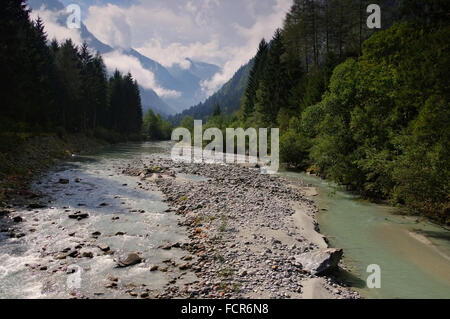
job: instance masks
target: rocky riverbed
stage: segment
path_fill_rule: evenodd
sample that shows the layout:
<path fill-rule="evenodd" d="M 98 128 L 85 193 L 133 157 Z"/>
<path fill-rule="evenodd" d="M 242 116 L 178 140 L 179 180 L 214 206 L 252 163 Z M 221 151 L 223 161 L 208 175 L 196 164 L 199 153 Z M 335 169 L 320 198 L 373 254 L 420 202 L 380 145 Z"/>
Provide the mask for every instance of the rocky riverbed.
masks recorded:
<path fill-rule="evenodd" d="M 342 250 L 329 250 L 324 239 L 319 233 L 315 217 L 317 209 L 312 201 L 305 196 L 312 191 L 304 185 L 296 184 L 275 176 L 262 175 L 256 167 L 233 165 L 175 163 L 151 145 L 149 149 L 138 148 L 117 150 L 110 156 L 103 155 L 94 160 L 86 159 L 76 164 L 60 168 L 41 177 L 23 197 L 17 197 L 1 210 L 0 223 L 0 297 L 25 298 L 313 298 L 359 298 L 358 294 L 350 290 L 345 283 L 338 283 L 328 271 L 340 261 Z M 129 156 L 117 160 L 116 153 L 129 152 Z M 82 279 L 81 286 L 76 285 L 77 271 Z"/>
<path fill-rule="evenodd" d="M 319 234 L 315 216 L 317 209 L 313 201 L 304 196 L 309 190 L 302 185 L 295 185 L 279 177 L 261 174 L 258 167 L 234 165 L 176 163 L 164 157 L 154 155 L 154 158 L 128 165 L 122 173 L 140 177 L 143 189 L 157 189 L 163 192 L 166 200 L 172 210 L 181 217 L 178 225 L 187 227 L 189 241 L 181 247 L 190 253 L 183 259 L 187 262 L 177 266 L 181 269 L 187 269 L 195 273 L 199 279 L 181 290 L 169 288 L 162 296 L 167 297 L 216 298 L 358 298 L 358 294 L 345 287 L 345 283 L 338 283 L 331 277 L 317 277 L 337 265 L 343 251 L 327 249 L 326 239 Z"/>

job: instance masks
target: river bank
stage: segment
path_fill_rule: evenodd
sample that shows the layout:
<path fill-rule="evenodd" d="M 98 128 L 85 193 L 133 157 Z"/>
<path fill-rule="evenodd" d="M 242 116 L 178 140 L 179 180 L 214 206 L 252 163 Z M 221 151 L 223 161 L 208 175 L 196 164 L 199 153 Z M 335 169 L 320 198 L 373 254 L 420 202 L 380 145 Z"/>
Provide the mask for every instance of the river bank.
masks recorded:
<path fill-rule="evenodd" d="M 65 160 L 69 159 L 74 154 L 85 154 L 100 149 L 109 144 L 105 141 L 87 136 L 83 134 L 69 134 L 62 137 L 55 135 L 44 135 L 25 138 L 20 138 L 19 136 L 9 137 L 7 142 L 2 147 L 0 154 L 0 205 L 5 206 L 8 201 L 15 199 L 19 196 L 33 196 L 29 194 L 27 188 L 32 179 Z"/>
<path fill-rule="evenodd" d="M 362 199 L 356 195 L 346 191 L 341 187 L 323 179 L 303 173 L 290 171 L 281 171 L 280 175 L 292 181 L 303 181 L 317 190 L 312 197 L 320 210 L 317 216 L 321 231 L 328 239 L 331 247 L 343 247 L 345 254 L 341 264 L 351 271 L 342 271 L 342 277 L 351 282 L 353 286 L 364 298 L 448 298 L 450 290 L 450 231 L 443 226 L 431 223 L 427 218 L 421 218 L 405 215 L 390 206 L 375 204 Z M 367 272 L 367 267 L 373 264 L 380 266 L 381 274 L 381 289 L 368 289 L 365 283 L 366 278 L 371 274 Z"/>

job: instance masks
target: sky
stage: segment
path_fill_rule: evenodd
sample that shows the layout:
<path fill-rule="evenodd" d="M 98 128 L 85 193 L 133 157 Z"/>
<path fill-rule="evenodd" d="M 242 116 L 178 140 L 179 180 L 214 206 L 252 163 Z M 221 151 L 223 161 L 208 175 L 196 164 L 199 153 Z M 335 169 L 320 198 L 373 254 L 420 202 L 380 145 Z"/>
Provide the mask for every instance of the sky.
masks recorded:
<path fill-rule="evenodd" d="M 263 38 L 270 39 L 277 27 L 282 27 L 284 18 L 293 0 L 138 0 L 61 0 L 64 5 L 78 3 L 81 8 L 82 21 L 98 39 L 118 50 L 133 48 L 142 54 L 168 67 L 177 64 L 184 68 L 189 68 L 189 63 L 185 58 L 216 64 L 223 69 L 211 79 L 203 83 L 204 88 L 210 95 L 232 77 L 239 68 L 255 55 L 259 41 Z M 57 27 L 47 23 L 47 32 L 52 36 Z M 51 18 L 44 16 L 44 22 Z"/>

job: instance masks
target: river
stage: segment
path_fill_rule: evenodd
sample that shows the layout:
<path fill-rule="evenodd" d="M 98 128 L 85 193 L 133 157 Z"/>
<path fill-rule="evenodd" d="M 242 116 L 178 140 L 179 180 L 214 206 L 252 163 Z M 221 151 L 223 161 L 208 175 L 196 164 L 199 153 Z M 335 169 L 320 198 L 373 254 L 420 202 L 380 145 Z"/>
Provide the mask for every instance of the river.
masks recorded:
<path fill-rule="evenodd" d="M 165 251 L 157 248 L 169 242 L 182 242 L 187 240 L 185 232 L 178 225 L 176 214 L 164 212 L 169 208 L 162 200 L 162 194 L 157 190 L 141 189 L 139 178 L 122 175 L 117 169 L 130 163 L 144 159 L 148 154 L 161 153 L 168 154 L 168 143 L 118 144 L 88 156 L 75 156 L 69 161 L 49 172 L 33 183 L 32 189 L 46 195 L 40 202 L 48 201 L 48 207 L 37 210 L 18 208 L 13 212 L 13 216 L 20 215 L 25 221 L 17 225 L 6 224 L 8 219 L 0 220 L 0 225 L 3 230 L 0 234 L 0 298 L 66 298 L 68 294 L 73 292 L 76 296 L 90 295 L 106 298 L 125 298 L 130 296 L 118 290 L 105 288 L 111 278 L 120 276 L 121 282 L 132 289 L 135 282 L 143 285 L 152 291 L 163 290 L 165 284 L 179 273 L 148 272 L 151 264 L 162 264 L 163 260 L 181 258 L 183 253 L 177 250 Z M 115 256 L 138 251 L 144 261 L 141 265 L 119 270 L 110 255 L 104 254 L 97 248 L 98 244 L 108 245 Z M 83 246 L 79 252 L 93 252 L 95 258 L 80 258 L 74 265 L 64 259 L 59 260 L 57 256 L 64 250 L 72 250 L 79 245 Z M 68 286 L 68 276 L 71 268 L 78 271 L 82 280 L 79 288 L 73 289 Z M 27 234 L 24 238 L 10 238 L 7 227 L 18 227 Z M 90 217 L 81 221 L 69 219 L 68 215 L 77 211 L 88 212 Z M 68 179 L 68 184 L 60 184 L 59 179 Z M 181 277 L 180 286 L 185 281 Z M 187 276 L 186 281 L 194 279 Z"/>
<path fill-rule="evenodd" d="M 321 232 L 328 238 L 331 246 L 344 248 L 344 263 L 351 271 L 343 271 L 342 276 L 354 286 L 364 298 L 450 298 L 450 231 L 426 221 L 411 217 L 398 215 L 394 208 L 367 202 L 333 184 L 314 176 L 295 172 L 282 172 L 281 175 L 289 179 L 300 180 L 315 187 L 318 191 L 318 196 L 313 197 L 320 211 L 318 218 Z M 366 283 L 366 278 L 371 274 L 367 272 L 367 267 L 374 264 L 380 266 L 381 272 L 381 288 L 368 289 Z"/>
<path fill-rule="evenodd" d="M 178 260 L 182 258 L 182 252 L 177 250 L 165 251 L 157 248 L 169 242 L 182 242 L 187 240 L 185 231 L 177 225 L 177 216 L 167 211 L 168 206 L 162 199 L 162 194 L 156 189 L 143 189 L 138 178 L 121 174 L 118 169 L 134 161 L 145 160 L 146 156 L 157 153 L 169 154 L 169 143 L 118 144 L 88 156 L 78 156 L 44 175 L 33 184 L 32 188 L 47 195 L 42 200 L 48 201 L 48 207 L 41 209 L 15 209 L 12 216 L 22 216 L 25 220 L 18 225 L 11 224 L 10 219 L 0 220 L 0 298 L 48 298 L 67 297 L 68 262 L 54 257 L 60 252 L 81 244 L 80 252 L 95 252 L 95 258 L 81 258 L 76 266 L 83 272 L 81 288 L 76 290 L 76 294 L 113 298 L 130 296 L 114 289 L 104 289 L 110 277 L 120 275 L 121 281 L 132 288 L 136 281 L 153 291 L 163 290 L 165 284 L 176 277 L 179 285 L 194 281 L 195 277 L 178 273 L 148 272 L 151 263 L 161 264 L 168 258 Z M 344 264 L 349 271 L 341 271 L 341 276 L 359 291 L 362 296 L 369 298 L 450 298 L 450 232 L 441 227 L 414 218 L 398 215 L 393 208 L 369 203 L 319 178 L 296 172 L 281 172 L 282 177 L 314 185 L 319 193 L 314 198 L 320 210 L 318 218 L 321 231 L 329 240 L 331 246 L 344 248 Z M 109 246 L 117 255 L 138 251 L 144 260 L 143 264 L 131 268 L 118 270 L 110 255 L 101 253 L 96 246 L 101 243 Z M 381 269 L 381 289 L 370 289 L 366 288 L 367 265 L 378 264 Z M 76 211 L 89 212 L 90 216 L 86 221 L 71 220 L 67 216 Z M 24 237 L 11 238 L 9 230 L 17 226 L 26 233 Z M 69 184 L 58 183 L 62 179 L 70 180 Z"/>

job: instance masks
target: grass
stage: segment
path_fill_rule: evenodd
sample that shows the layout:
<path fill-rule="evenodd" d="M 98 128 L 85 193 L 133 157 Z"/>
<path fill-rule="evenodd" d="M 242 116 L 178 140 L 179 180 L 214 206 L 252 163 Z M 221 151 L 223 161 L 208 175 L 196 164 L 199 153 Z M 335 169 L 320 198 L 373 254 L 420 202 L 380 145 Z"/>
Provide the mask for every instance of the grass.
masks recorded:
<path fill-rule="evenodd" d="M 225 232 L 227 228 L 228 224 L 228 216 L 224 215 L 226 214 L 221 214 L 220 217 L 221 223 L 218 229 L 220 233 L 221 232 Z"/>
<path fill-rule="evenodd" d="M 219 272 L 219 276 L 226 278 L 230 277 L 234 274 L 234 270 L 230 268 L 222 268 Z"/>
<path fill-rule="evenodd" d="M 158 173 L 162 171 L 162 168 L 160 167 L 148 167 L 147 170 L 148 173 Z"/>
<path fill-rule="evenodd" d="M 216 253 L 214 257 L 215 260 L 222 263 L 226 260 L 225 259 L 217 250 Z"/>
<path fill-rule="evenodd" d="M 231 287 L 232 292 L 236 293 L 240 291 L 242 286 L 242 283 L 233 283 Z"/>

